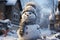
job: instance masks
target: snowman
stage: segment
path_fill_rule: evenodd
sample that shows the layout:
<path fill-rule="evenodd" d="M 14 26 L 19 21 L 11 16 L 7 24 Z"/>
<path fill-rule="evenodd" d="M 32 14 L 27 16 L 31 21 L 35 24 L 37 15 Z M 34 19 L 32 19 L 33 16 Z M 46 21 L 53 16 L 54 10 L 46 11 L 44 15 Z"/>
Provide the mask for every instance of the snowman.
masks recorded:
<path fill-rule="evenodd" d="M 22 17 L 20 23 L 19 30 L 18 28 L 17 33 L 19 40 L 38 40 L 36 39 L 40 38 L 40 32 L 41 34 L 40 29 L 39 23 L 36 23 L 38 18 L 38 15 L 36 14 L 38 14 L 36 10 L 36 8 L 37 8 L 35 4 L 31 2 L 30 2 L 28 3 L 27 4 L 23 10 L 22 12 L 22 16 L 20 17 Z"/>

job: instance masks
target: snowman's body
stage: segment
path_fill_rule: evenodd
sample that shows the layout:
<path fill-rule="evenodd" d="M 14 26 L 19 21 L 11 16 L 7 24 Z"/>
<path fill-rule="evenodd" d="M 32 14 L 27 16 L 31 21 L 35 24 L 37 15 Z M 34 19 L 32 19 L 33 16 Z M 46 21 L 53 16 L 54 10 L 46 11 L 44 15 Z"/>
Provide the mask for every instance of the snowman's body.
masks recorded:
<path fill-rule="evenodd" d="M 20 40 L 23 40 L 21 39 L 26 40 L 35 40 L 39 38 L 40 38 L 40 29 L 39 25 L 35 24 L 33 25 L 27 25 L 26 24 L 25 29 L 23 37 L 22 38 L 19 34 L 20 38 Z"/>

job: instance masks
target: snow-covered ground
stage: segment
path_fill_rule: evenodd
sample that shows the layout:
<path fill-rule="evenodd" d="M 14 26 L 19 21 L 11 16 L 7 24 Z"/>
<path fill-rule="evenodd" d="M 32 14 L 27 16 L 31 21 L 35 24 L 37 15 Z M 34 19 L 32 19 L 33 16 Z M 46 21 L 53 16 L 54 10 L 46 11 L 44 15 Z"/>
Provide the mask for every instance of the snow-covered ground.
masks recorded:
<path fill-rule="evenodd" d="M 46 36 L 46 40 L 60 40 L 60 39 L 56 38 L 59 34 L 60 36 L 60 33 L 52 34 L 51 35 L 51 31 L 48 29 L 41 29 L 41 36 L 44 40 L 43 36 Z M 7 33 L 9 34 L 5 37 L 1 36 L 0 35 L 0 40 L 18 40 L 18 38 L 17 34 L 15 30 L 13 30 Z M 43 39 L 39 39 L 37 40 L 41 40 Z"/>
<path fill-rule="evenodd" d="M 0 37 L 0 40 L 16 40 L 18 39 L 11 36 L 6 36 L 8 37 Z"/>
<path fill-rule="evenodd" d="M 0 36 L 0 40 L 17 40 L 18 36 L 17 38 L 17 34 L 15 30 L 13 30 L 9 32 L 8 33 L 6 37 L 2 36 L 4 35 Z"/>

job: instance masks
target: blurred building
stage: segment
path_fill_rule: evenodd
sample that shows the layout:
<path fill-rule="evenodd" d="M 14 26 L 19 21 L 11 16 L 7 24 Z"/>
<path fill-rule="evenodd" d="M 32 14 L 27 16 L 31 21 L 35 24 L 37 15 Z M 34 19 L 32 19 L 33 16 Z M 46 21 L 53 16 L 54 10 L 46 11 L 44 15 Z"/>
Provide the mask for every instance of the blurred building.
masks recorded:
<path fill-rule="evenodd" d="M 50 30 L 55 30 L 54 25 L 55 24 L 54 15 L 51 13 L 49 17 L 50 23 Z"/>
<path fill-rule="evenodd" d="M 12 23 L 13 24 L 18 25 L 19 24 L 20 16 L 22 10 L 22 6 L 21 5 L 20 0 L 17 0 L 15 4 L 13 5 L 12 3 L 11 5 L 6 3 L 8 2 L 5 0 L 0 0 L 0 19 L 10 19 Z"/>
<path fill-rule="evenodd" d="M 12 19 L 12 23 L 18 25 L 20 20 L 20 16 L 21 14 L 22 8 L 21 4 L 19 0 L 17 0 L 16 4 L 12 7 L 12 14 L 13 12 Z"/>
<path fill-rule="evenodd" d="M 51 17 L 50 22 L 50 29 L 52 30 L 59 31 L 60 29 L 60 13 L 58 14 L 57 12 L 55 15 L 55 18 Z"/>
<path fill-rule="evenodd" d="M 55 29 L 59 31 L 60 29 L 60 13 L 58 11 L 55 15 Z"/>
<path fill-rule="evenodd" d="M 60 31 L 60 2 L 59 2 L 57 10 L 54 15 L 54 17 L 55 18 L 51 17 L 50 22 L 50 28 L 51 30 Z M 52 21 L 52 19 L 53 19 L 53 20 Z"/>

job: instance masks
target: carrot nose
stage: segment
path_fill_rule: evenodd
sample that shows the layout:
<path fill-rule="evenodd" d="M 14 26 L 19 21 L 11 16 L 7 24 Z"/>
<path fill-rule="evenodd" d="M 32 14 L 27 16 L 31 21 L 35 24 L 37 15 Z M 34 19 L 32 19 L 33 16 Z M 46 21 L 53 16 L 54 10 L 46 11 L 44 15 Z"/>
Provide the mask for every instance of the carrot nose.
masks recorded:
<path fill-rule="evenodd" d="M 27 16 L 29 16 L 28 14 Z"/>

